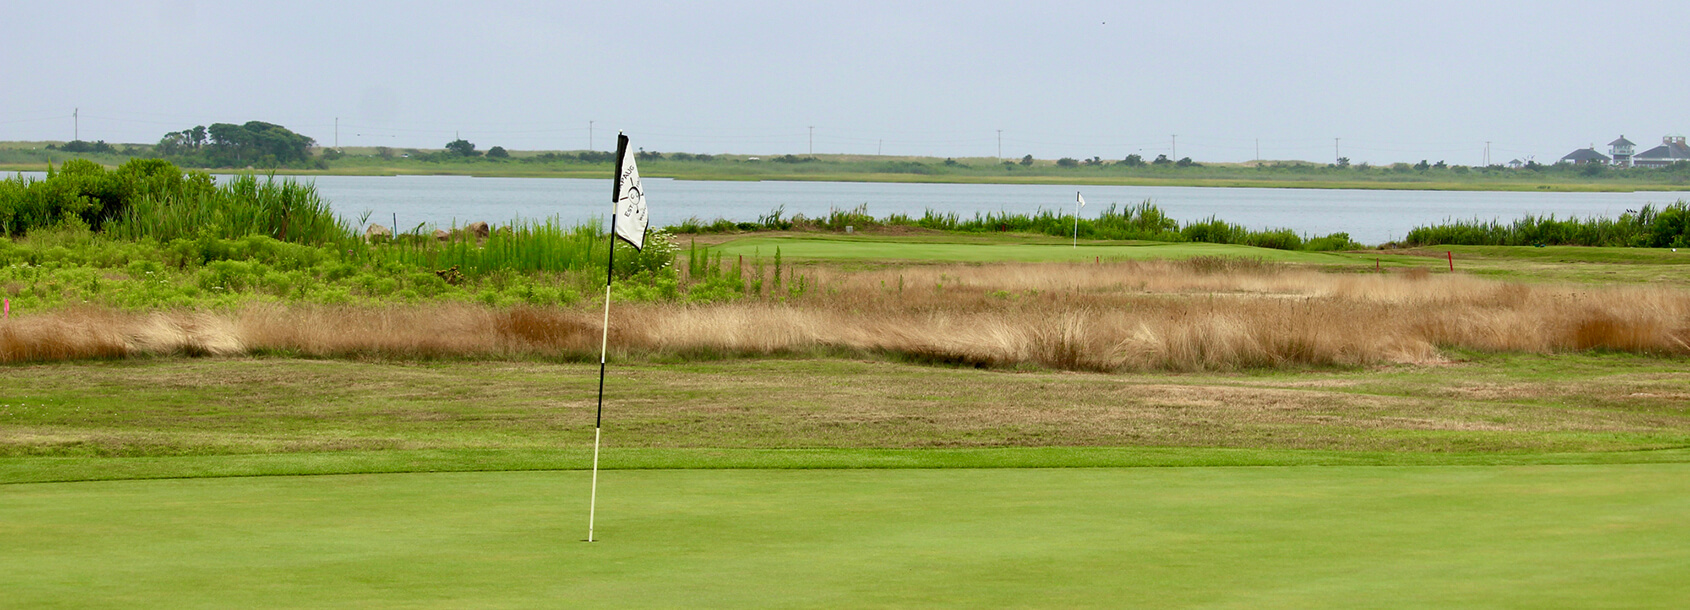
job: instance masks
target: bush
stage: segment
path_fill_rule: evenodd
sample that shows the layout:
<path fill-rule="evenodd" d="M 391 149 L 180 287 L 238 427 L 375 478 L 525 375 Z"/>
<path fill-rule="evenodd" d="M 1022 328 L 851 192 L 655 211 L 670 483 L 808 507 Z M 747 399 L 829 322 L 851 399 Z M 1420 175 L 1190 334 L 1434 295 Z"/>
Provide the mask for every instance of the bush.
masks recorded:
<path fill-rule="evenodd" d="M 46 179 L 15 177 L 0 181 L 0 228 L 4 235 L 20 235 L 34 229 L 56 226 L 74 217 L 95 230 L 102 230 L 108 222 L 123 215 L 141 199 L 189 196 L 209 191 L 211 176 L 198 172 L 186 175 L 170 162 L 154 159 L 132 159 L 112 172 L 89 160 L 72 159 L 56 170 L 50 166 Z"/>
<path fill-rule="evenodd" d="M 1650 204 L 1634 212 L 1629 211 L 1616 218 L 1590 217 L 1559 220 L 1554 217 L 1526 216 L 1507 224 L 1496 221 L 1452 221 L 1439 225 L 1415 228 L 1406 235 L 1404 243 L 1411 246 L 1436 245 L 1565 245 L 1631 247 L 1690 247 L 1690 205 L 1681 200 L 1659 209 Z"/>

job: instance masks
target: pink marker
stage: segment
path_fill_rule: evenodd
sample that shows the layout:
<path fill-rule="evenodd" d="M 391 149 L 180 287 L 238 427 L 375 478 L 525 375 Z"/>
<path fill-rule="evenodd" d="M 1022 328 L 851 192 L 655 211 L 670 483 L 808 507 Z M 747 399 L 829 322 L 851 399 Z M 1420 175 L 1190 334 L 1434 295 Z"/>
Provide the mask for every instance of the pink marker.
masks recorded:
<path fill-rule="evenodd" d="M 9 302 L 9 298 L 4 298 L 4 317 L 9 319 L 9 311 L 10 307 Z"/>

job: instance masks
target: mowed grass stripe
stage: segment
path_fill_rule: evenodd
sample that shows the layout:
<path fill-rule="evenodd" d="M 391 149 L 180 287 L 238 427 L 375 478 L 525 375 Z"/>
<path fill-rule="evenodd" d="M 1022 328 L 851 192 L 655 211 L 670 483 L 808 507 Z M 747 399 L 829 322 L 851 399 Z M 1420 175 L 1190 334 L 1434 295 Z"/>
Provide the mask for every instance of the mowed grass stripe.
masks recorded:
<path fill-rule="evenodd" d="M 1624 466 L 801 471 L 758 470 L 618 471 L 602 479 L 598 544 L 585 544 L 586 472 L 369 475 L 24 485 L 0 489 L 0 590 L 20 607 L 517 607 L 541 605 L 762 607 L 894 605 L 1092 607 L 1372 607 L 1383 606 L 1666 607 L 1681 603 L 1690 562 L 1690 464 Z"/>
<path fill-rule="evenodd" d="M 1186 447 L 1017 447 L 945 449 L 863 449 L 625 448 L 612 445 L 601 452 L 601 470 L 728 469 L 832 470 L 842 469 L 1173 468 L 1289 466 L 1490 466 L 1690 463 L 1690 448 L 1570 453 L 1468 453 L 1293 450 Z M 0 485 L 86 481 L 444 472 L 588 470 L 592 453 L 584 449 L 446 449 L 148 457 L 48 457 L 0 459 Z"/>

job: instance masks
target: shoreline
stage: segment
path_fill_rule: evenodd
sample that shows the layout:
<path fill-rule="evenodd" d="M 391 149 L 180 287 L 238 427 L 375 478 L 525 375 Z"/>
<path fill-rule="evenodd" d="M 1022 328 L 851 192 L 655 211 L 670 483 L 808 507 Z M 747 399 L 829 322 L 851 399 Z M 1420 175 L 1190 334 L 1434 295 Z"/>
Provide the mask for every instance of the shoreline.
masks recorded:
<path fill-rule="evenodd" d="M 933 184 L 1044 185 L 1294 189 L 1483 192 L 1582 192 L 1593 193 L 1690 192 L 1690 185 L 1660 184 L 1545 183 L 1481 183 L 1342 180 L 1296 180 L 1225 178 L 1188 178 L 1073 176 L 995 176 L 870 173 L 762 174 L 727 174 L 703 172 L 677 172 L 653 168 L 641 172 L 648 177 L 690 181 L 756 182 L 764 181 Z M 248 170 L 226 169 L 214 173 L 238 174 L 247 172 L 283 176 L 456 176 L 494 178 L 607 179 L 609 168 L 590 167 L 579 170 L 541 170 L 531 171 L 473 168 L 424 169 L 401 167 L 362 167 L 322 170 L 283 169 L 269 170 Z M 0 173 L 47 171 L 47 164 L 13 164 L 0 164 Z"/>

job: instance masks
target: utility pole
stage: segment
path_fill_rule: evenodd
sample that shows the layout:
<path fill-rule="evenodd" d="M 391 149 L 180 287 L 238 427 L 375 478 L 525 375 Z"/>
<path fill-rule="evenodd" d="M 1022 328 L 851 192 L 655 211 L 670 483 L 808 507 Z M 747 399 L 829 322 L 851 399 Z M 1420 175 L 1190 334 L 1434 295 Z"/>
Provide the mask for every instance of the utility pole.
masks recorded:
<path fill-rule="evenodd" d="M 883 142 L 883 138 L 877 141 L 877 156 L 881 156 L 882 154 Z"/>
<path fill-rule="evenodd" d="M 79 108 L 73 109 L 74 141 L 80 141 L 79 132 Z"/>
<path fill-rule="evenodd" d="M 593 131 L 594 121 L 590 119 L 589 124 L 589 150 L 593 150 Z"/>
<path fill-rule="evenodd" d="M 1484 150 L 1483 159 L 1484 166 L 1488 167 L 1491 163 L 1490 158 L 1490 153 L 1491 141 L 1486 141 Z"/>
<path fill-rule="evenodd" d="M 1335 154 L 1334 163 L 1336 164 L 1341 157 L 1339 150 L 1339 144 L 1340 138 L 1334 137 L 1334 148 Z"/>
<path fill-rule="evenodd" d="M 335 147 L 337 151 L 340 149 L 338 138 L 338 117 L 335 117 L 335 133 L 334 131 L 335 139 Z"/>
<path fill-rule="evenodd" d="M 1177 160 L 1177 134 L 1173 134 L 1175 135 L 1171 135 L 1171 147 L 1170 160 Z"/>
<path fill-rule="evenodd" d="M 1261 156 L 1260 149 L 1259 138 L 1255 138 L 1255 159 L 1259 164 L 1262 158 Z"/>
<path fill-rule="evenodd" d="M 1002 130 L 998 128 L 997 133 L 997 158 L 1000 162 L 1002 159 Z"/>
<path fill-rule="evenodd" d="M 813 134 L 814 126 L 809 126 L 809 154 L 813 154 Z"/>

